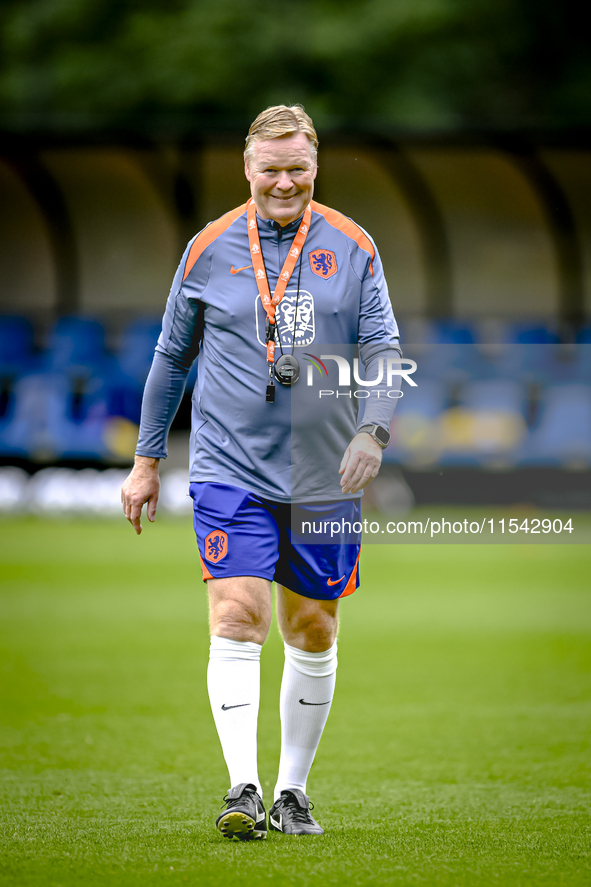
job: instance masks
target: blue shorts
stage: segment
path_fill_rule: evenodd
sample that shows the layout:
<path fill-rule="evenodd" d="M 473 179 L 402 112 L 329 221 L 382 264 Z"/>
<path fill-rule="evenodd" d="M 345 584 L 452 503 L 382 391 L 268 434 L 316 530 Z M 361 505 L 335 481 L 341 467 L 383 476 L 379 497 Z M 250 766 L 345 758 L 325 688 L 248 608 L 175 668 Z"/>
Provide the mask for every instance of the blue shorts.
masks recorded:
<path fill-rule="evenodd" d="M 276 582 L 300 595 L 318 600 L 331 600 L 352 594 L 359 585 L 359 561 L 361 534 L 361 508 L 359 499 L 298 505 L 274 502 L 228 484 L 207 482 L 190 484 L 190 494 L 194 502 L 194 522 L 204 579 L 240 576 L 255 576 Z M 354 532 L 354 524 L 358 524 L 359 532 Z M 312 538 L 313 542 L 303 541 Z"/>

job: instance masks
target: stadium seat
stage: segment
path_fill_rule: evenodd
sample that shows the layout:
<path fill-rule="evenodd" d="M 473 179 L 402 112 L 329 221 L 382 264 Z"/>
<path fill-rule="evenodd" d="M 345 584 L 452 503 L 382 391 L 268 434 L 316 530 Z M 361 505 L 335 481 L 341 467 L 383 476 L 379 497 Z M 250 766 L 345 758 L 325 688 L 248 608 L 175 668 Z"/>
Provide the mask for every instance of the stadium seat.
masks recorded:
<path fill-rule="evenodd" d="M 535 344 L 547 345 L 559 343 L 559 338 L 555 330 L 548 324 L 523 321 L 521 322 L 516 322 L 509 327 L 509 343 L 528 345 Z"/>
<path fill-rule="evenodd" d="M 91 373 L 108 371 L 110 367 L 109 356 L 105 349 L 105 332 L 103 326 L 98 321 L 81 317 L 72 316 L 59 318 L 48 336 L 47 345 L 43 360 L 43 369 L 48 372 L 60 372 L 65 371 L 72 375 L 87 376 Z"/>
<path fill-rule="evenodd" d="M 100 393 L 100 381 L 87 392 L 76 392 L 72 387 L 70 378 L 65 374 L 51 373 L 25 375 L 17 381 L 14 388 L 14 402 L 10 413 L 0 425 L 0 455 L 30 459 L 34 461 L 49 461 L 54 459 L 73 458 L 100 459 L 108 453 L 103 440 L 103 428 L 108 417 L 106 403 Z"/>
<path fill-rule="evenodd" d="M 447 411 L 441 416 L 442 464 L 506 468 L 515 463 L 519 445 L 527 433 L 525 414 L 527 391 L 523 384 L 515 380 L 502 378 L 468 383 L 462 389 L 458 406 Z"/>
<path fill-rule="evenodd" d="M 493 410 L 516 414 L 524 417 L 527 392 L 525 385 L 520 381 L 503 378 L 472 382 L 463 387 L 460 398 L 461 405 L 468 409 L 475 410 Z"/>
<path fill-rule="evenodd" d="M 150 368 L 161 327 L 161 321 L 154 318 L 140 318 L 131 322 L 123 331 L 116 353 L 116 358 L 113 370 L 106 379 L 109 392 L 109 414 L 116 416 L 120 416 L 139 424 L 144 385 Z"/>
<path fill-rule="evenodd" d="M 392 440 L 384 452 L 384 461 L 397 462 L 412 465 L 431 465 L 437 460 L 439 453 L 439 444 L 437 432 L 437 421 L 448 400 L 449 392 L 448 386 L 442 380 L 424 379 L 414 388 L 405 387 L 403 397 L 397 403 L 391 428 Z"/>
<path fill-rule="evenodd" d="M 448 386 L 440 380 L 425 380 L 415 387 L 404 386 L 404 396 L 397 401 L 395 412 L 395 417 L 401 417 L 408 414 L 419 414 L 429 418 L 434 418 L 442 411 L 448 401 L 449 393 Z"/>
<path fill-rule="evenodd" d="M 17 316 L 0 316 L 0 378 L 15 377 L 31 371 L 35 363 L 35 357 L 33 349 L 33 331 L 31 323 L 25 318 Z"/>
<path fill-rule="evenodd" d="M 475 335 L 471 324 L 455 319 L 451 319 L 447 318 L 438 320 L 435 325 L 437 344 L 448 344 L 461 345 L 474 344 L 475 340 Z"/>
<path fill-rule="evenodd" d="M 131 322 L 124 330 L 117 349 L 117 358 L 118 366 L 125 375 L 143 386 L 149 371 L 155 348 L 161 329 L 161 319 L 151 318 L 140 318 Z"/>
<path fill-rule="evenodd" d="M 519 460 L 519 465 L 543 465 L 575 468 L 580 467 L 589 467 L 591 463 L 591 386 L 583 384 L 552 385 L 544 394 L 541 418 L 538 426 L 524 443 Z"/>
<path fill-rule="evenodd" d="M 161 329 L 161 319 L 149 318 L 138 318 L 130 323 L 123 332 L 116 354 L 116 369 L 105 380 L 109 390 L 109 411 L 111 415 L 123 417 L 134 423 L 139 423 L 144 386 L 150 369 L 155 349 Z M 186 391 L 190 392 L 195 384 L 197 373 L 197 367 L 194 363 L 187 380 Z"/>
<path fill-rule="evenodd" d="M 471 325 L 453 320 L 441 320 L 432 324 L 429 342 L 417 348 L 404 349 L 405 355 L 417 360 L 418 370 L 418 378 L 444 379 L 449 384 L 457 384 L 475 378 L 489 378 L 495 374 L 494 366 L 489 366 L 475 343 L 474 331 Z"/>

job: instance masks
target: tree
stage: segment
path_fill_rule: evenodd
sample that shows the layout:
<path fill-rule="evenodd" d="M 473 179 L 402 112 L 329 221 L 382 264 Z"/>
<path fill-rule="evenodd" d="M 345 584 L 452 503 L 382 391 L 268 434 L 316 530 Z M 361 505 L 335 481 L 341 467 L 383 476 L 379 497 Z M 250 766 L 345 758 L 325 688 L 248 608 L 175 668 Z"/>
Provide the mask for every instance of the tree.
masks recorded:
<path fill-rule="evenodd" d="M 0 112 L 4 125 L 58 127 L 148 126 L 157 119 L 163 125 L 198 127 L 204 122 L 242 126 L 264 106 L 282 101 L 302 101 L 321 126 L 458 127 L 588 126 L 591 122 L 591 53 L 579 6 L 566 0 L 407 0 L 209 0 L 5 0 L 0 10 Z"/>

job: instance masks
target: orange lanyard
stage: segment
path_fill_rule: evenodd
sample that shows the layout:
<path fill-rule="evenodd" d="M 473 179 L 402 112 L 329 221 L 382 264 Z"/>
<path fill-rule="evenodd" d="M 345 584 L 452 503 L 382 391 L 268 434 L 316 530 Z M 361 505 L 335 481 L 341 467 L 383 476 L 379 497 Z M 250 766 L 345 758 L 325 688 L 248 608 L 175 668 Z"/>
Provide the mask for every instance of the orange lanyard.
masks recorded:
<path fill-rule="evenodd" d="M 256 216 L 256 203 L 251 198 L 247 211 L 247 217 L 249 244 L 257 286 L 260 298 L 267 315 L 267 334 L 266 338 L 267 360 L 270 368 L 274 365 L 275 343 L 275 307 L 281 302 L 302 250 L 310 228 L 311 218 L 311 210 L 309 204 L 305 211 L 300 225 L 279 277 L 273 297 L 271 297 L 269 285 L 262 254 Z"/>

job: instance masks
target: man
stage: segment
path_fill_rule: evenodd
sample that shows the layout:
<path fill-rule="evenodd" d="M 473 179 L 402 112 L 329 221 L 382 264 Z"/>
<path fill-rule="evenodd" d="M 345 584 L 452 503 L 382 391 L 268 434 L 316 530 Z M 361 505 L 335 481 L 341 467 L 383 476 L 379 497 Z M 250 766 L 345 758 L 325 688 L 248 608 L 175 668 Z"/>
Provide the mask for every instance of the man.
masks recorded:
<path fill-rule="evenodd" d="M 337 664 L 337 613 L 339 597 L 352 593 L 358 585 L 359 534 L 342 534 L 336 542 L 294 543 L 291 507 L 312 520 L 359 520 L 361 491 L 378 473 L 394 401 L 379 395 L 386 383 L 376 384 L 375 396 L 362 400 L 362 418 L 357 419 L 352 391 L 342 391 L 335 420 L 324 421 L 314 406 L 295 407 L 296 393 L 319 394 L 301 380 L 298 389 L 299 360 L 317 359 L 308 350 L 314 342 L 359 346 L 368 379 L 380 380 L 380 361 L 399 355 L 398 333 L 374 242 L 357 225 L 339 213 L 312 201 L 318 141 L 311 119 L 298 105 L 271 107 L 257 117 L 246 140 L 245 171 L 253 199 L 209 225 L 188 245 L 174 280 L 145 394 L 135 465 L 121 492 L 124 513 L 139 535 L 142 505 L 146 504 L 148 520 L 154 521 L 159 490 L 158 461 L 166 455 L 166 436 L 180 400 L 191 363 L 198 355 L 198 377 L 193 396 L 190 490 L 195 510 L 195 528 L 209 597 L 211 637 L 208 683 L 209 698 L 232 784 L 216 826 L 225 837 L 265 839 L 267 827 L 258 773 L 256 737 L 259 702 L 260 653 L 271 623 L 271 583 L 276 581 L 278 622 L 286 646 L 280 705 L 282 742 L 279 772 L 269 822 L 271 829 L 288 834 L 323 834 L 311 813 L 305 785 L 332 702 Z"/>

